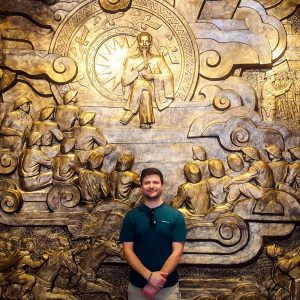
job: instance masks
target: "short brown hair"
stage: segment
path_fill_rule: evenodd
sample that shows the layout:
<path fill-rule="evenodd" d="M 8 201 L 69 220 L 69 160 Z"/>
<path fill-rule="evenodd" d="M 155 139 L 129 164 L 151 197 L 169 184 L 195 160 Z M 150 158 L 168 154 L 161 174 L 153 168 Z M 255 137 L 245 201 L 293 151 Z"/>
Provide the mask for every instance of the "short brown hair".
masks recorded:
<path fill-rule="evenodd" d="M 155 168 L 146 168 L 142 170 L 140 179 L 141 183 L 142 183 L 145 177 L 151 175 L 158 175 L 160 178 L 162 185 L 164 181 L 163 179 L 163 175 L 161 171 L 159 169 Z"/>

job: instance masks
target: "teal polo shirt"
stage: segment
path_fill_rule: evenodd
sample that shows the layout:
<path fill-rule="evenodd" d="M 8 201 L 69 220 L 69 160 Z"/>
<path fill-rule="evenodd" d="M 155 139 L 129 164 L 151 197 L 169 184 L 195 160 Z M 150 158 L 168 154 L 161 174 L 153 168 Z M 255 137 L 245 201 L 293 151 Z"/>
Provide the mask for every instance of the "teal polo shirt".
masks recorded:
<path fill-rule="evenodd" d="M 155 225 L 151 223 L 151 209 L 144 204 L 138 206 L 127 213 L 123 222 L 119 239 L 120 242 L 134 242 L 134 252 L 146 268 L 153 272 L 161 270 L 163 265 L 172 252 L 172 242 L 185 242 L 186 238 L 186 233 L 185 222 L 182 214 L 176 209 L 164 203 L 154 209 L 154 218 L 156 222 Z M 143 288 L 148 282 L 138 273 L 134 270 L 131 269 L 129 281 L 136 287 Z M 164 287 L 169 287 L 175 285 L 178 280 L 177 268 L 168 276 Z"/>

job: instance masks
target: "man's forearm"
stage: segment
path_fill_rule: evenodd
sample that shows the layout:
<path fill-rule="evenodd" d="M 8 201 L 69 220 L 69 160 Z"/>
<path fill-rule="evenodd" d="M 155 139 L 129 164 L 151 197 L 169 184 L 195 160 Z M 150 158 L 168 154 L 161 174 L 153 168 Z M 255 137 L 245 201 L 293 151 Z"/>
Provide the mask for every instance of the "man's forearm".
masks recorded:
<path fill-rule="evenodd" d="M 131 268 L 135 270 L 137 272 L 144 278 L 148 281 L 149 278 L 151 274 L 151 271 L 146 268 L 139 259 L 136 255 L 132 250 L 126 250 L 125 252 L 124 250 L 124 255 L 125 259 Z"/>
<path fill-rule="evenodd" d="M 183 254 L 179 253 L 173 252 L 168 258 L 164 264 L 161 269 L 162 272 L 165 272 L 169 274 L 172 273 L 179 263 L 181 259 L 182 255 Z"/>

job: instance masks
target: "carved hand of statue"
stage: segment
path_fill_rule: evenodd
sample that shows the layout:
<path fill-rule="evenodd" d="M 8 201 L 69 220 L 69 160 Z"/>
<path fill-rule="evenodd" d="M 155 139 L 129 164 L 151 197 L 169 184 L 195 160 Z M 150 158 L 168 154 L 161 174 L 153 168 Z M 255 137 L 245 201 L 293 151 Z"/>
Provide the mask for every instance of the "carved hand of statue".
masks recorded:
<path fill-rule="evenodd" d="M 154 76 L 153 74 L 146 71 L 143 71 L 140 73 L 145 80 L 150 81 L 154 80 Z"/>
<path fill-rule="evenodd" d="M 139 73 L 140 72 L 144 70 L 148 67 L 148 64 L 143 61 L 140 65 L 139 64 L 136 69 Z"/>

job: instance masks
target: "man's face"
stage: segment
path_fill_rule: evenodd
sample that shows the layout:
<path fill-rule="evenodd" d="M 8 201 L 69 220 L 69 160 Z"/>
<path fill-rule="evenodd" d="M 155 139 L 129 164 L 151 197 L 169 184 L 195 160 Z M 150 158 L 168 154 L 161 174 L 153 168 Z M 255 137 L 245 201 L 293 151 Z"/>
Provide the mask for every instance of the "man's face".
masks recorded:
<path fill-rule="evenodd" d="M 161 195 L 163 191 L 163 184 L 162 184 L 159 176 L 155 174 L 144 177 L 141 187 L 142 193 L 145 198 L 150 201 L 152 200 L 153 201 L 158 200 Z"/>
<path fill-rule="evenodd" d="M 142 51 L 146 50 L 147 51 L 151 50 L 150 49 L 151 44 L 150 39 L 148 35 L 143 35 L 139 37 L 138 42 L 139 49 Z"/>
<path fill-rule="evenodd" d="M 30 111 L 31 102 L 26 102 L 28 103 L 24 103 L 24 104 L 20 106 L 20 110 L 21 110 L 26 113 L 29 113 Z"/>

